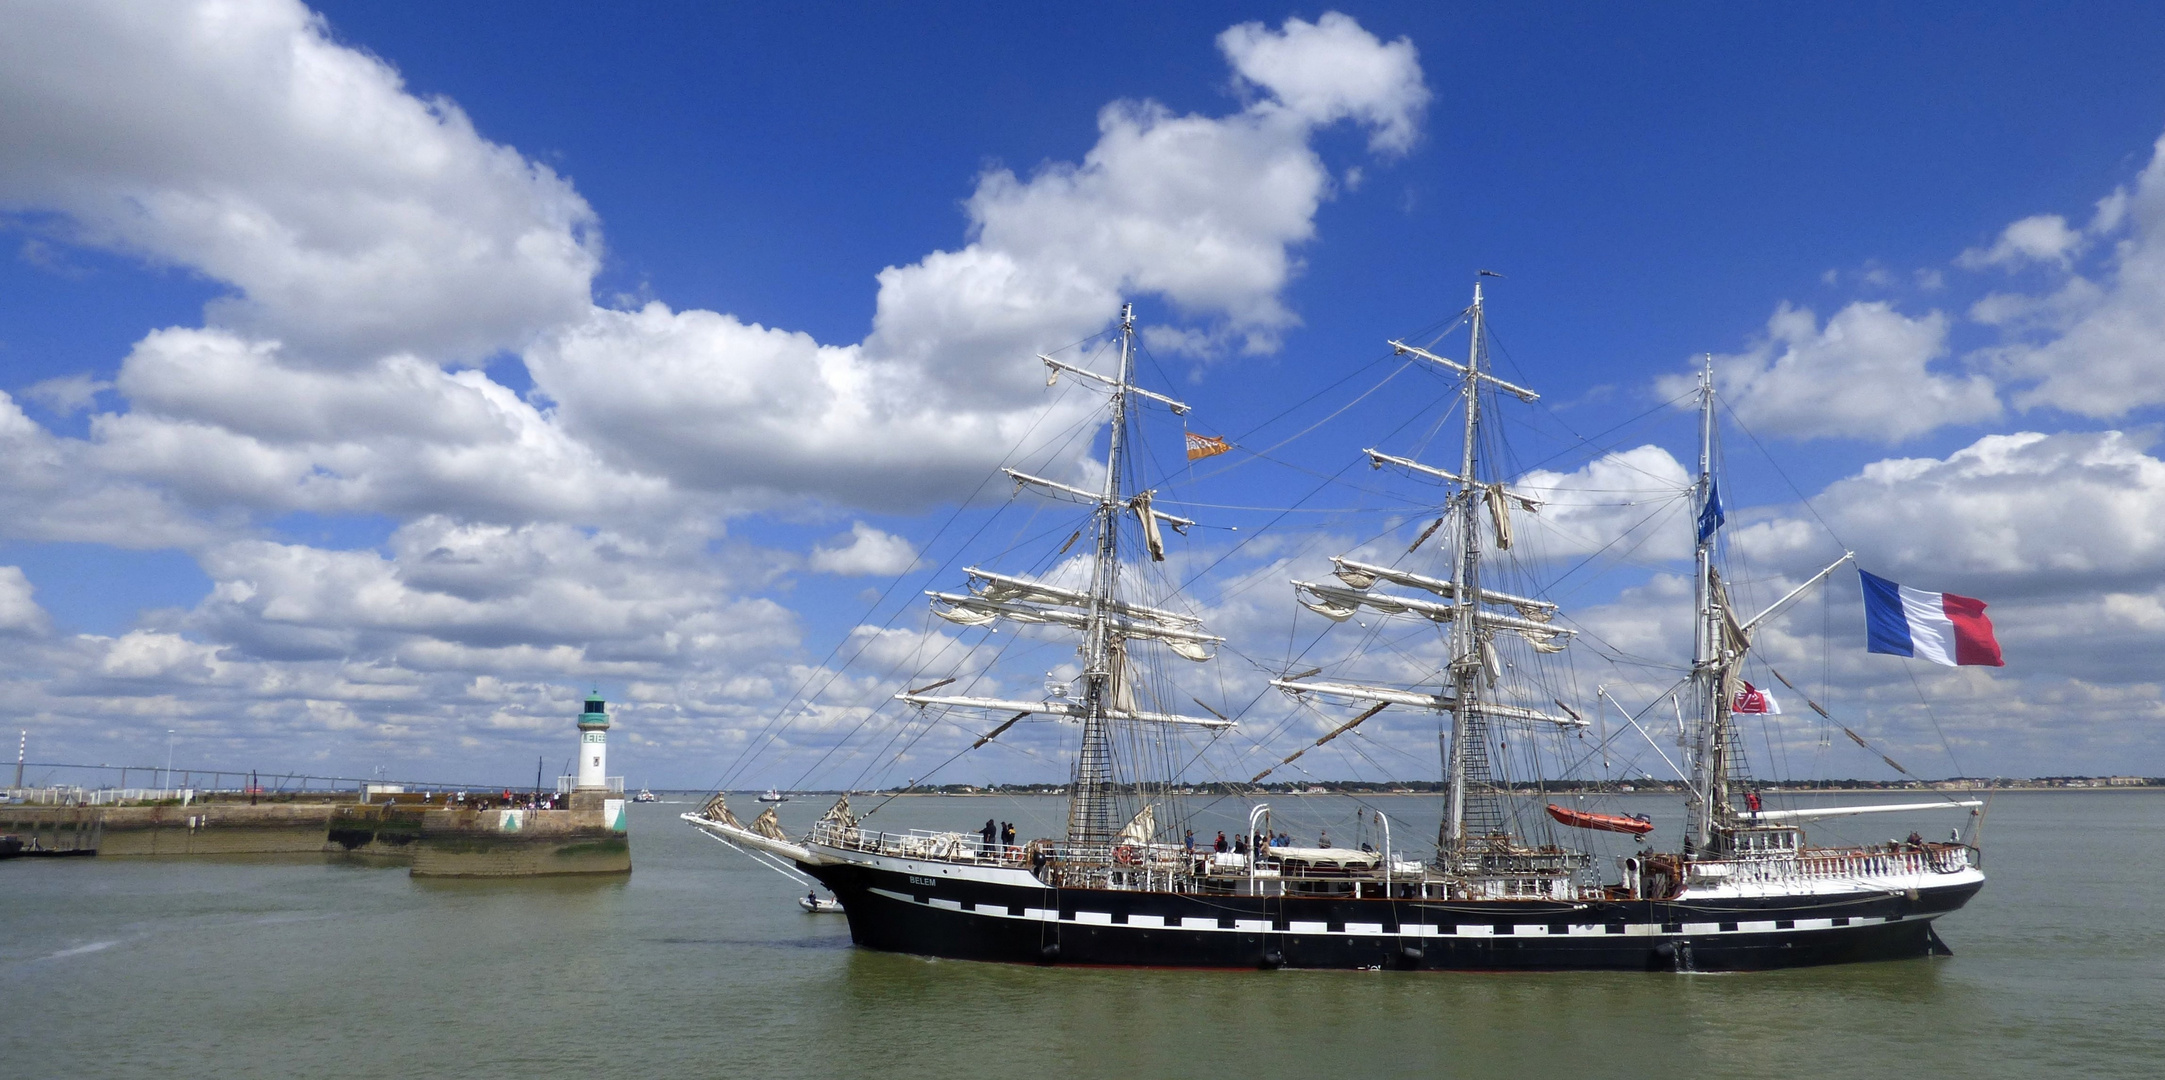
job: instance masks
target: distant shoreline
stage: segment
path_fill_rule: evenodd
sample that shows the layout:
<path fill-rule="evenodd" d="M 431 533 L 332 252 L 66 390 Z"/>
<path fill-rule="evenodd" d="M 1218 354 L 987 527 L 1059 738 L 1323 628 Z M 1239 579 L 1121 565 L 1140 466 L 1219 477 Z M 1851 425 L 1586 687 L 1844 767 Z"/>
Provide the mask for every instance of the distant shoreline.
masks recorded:
<path fill-rule="evenodd" d="M 1883 787 L 1769 787 L 1754 789 L 1767 794 L 1784 796 L 1854 794 L 1930 796 L 1937 794 L 2024 794 L 2043 793 L 2066 794 L 2120 794 L 2165 791 L 2165 784 L 2070 787 L 2029 785 L 2019 786 L 1933 787 L 1913 788 Z M 1292 798 L 1296 797 L 1429 798 L 1440 796 L 1443 792 L 1350 790 L 1346 791 L 1264 791 L 1235 794 L 1195 791 L 1185 797 L 1243 797 Z M 954 791 L 865 791 L 846 794 L 887 798 L 996 798 L 1033 797 L 1066 798 L 1065 791 Z M 1546 792 L 1522 791 L 1502 793 L 1523 798 L 1606 795 L 1672 796 L 1682 791 L 1655 787 L 1630 791 L 1565 789 Z M 842 796 L 844 791 L 793 791 L 793 800 Z M 688 789 L 667 789 L 666 793 L 699 794 Z"/>

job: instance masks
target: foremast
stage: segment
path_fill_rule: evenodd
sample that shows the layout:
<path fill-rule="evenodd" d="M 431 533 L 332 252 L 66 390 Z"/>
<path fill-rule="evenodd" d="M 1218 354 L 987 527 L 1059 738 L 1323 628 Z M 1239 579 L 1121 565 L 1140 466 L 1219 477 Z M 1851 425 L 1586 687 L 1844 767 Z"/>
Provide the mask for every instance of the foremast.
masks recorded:
<path fill-rule="evenodd" d="M 1117 690 L 1116 681 L 1126 675 L 1107 623 L 1119 575 L 1118 531 L 1128 399 L 1133 367 L 1133 304 L 1123 304 L 1120 319 L 1120 345 L 1117 384 L 1112 395 L 1106 471 L 1102 492 L 1093 515 L 1096 539 L 1083 647 L 1083 665 L 1086 688 L 1080 745 L 1072 776 L 1067 832 L 1070 843 L 1088 844 L 1110 843 L 1117 829 L 1107 713 Z"/>
<path fill-rule="evenodd" d="M 1498 389 L 1531 404 L 1539 394 L 1497 378 L 1488 371 L 1483 290 L 1477 279 L 1471 308 L 1467 361 L 1462 364 L 1400 341 L 1389 342 L 1395 350 L 1458 374 L 1465 425 L 1456 473 L 1371 449 L 1366 452 L 1375 468 L 1391 465 L 1450 484 L 1439 524 L 1450 523 L 1454 549 L 1449 579 L 1441 579 L 1335 556 L 1342 587 L 1295 581 L 1297 599 L 1309 609 L 1341 622 L 1362 606 L 1389 615 L 1417 615 L 1449 626 L 1445 693 L 1424 693 L 1358 684 L 1308 681 L 1305 676 L 1275 680 L 1272 684 L 1295 694 L 1312 693 L 1378 702 L 1377 706 L 1324 737 L 1325 742 L 1389 704 L 1413 705 L 1448 713 L 1451 717 L 1443 757 L 1448 799 L 1437 839 L 1437 868 L 1454 875 L 1473 876 L 1531 868 L 1510 833 L 1490 752 L 1493 721 L 1544 723 L 1570 728 L 1585 727 L 1585 720 L 1494 700 L 1501 671 L 1493 640 L 1499 632 L 1519 633 L 1540 652 L 1559 652 L 1572 631 L 1552 625 L 1555 604 L 1486 588 L 1483 581 L 1485 507 L 1498 549 L 1509 546 L 1511 506 L 1534 510 L 1539 501 L 1496 480 L 1482 481 L 1482 391 Z M 1450 601 L 1446 604 L 1370 589 L 1379 581 L 1428 590 Z"/>
<path fill-rule="evenodd" d="M 1088 588 L 1077 590 L 1030 578 L 968 567 L 969 590 L 958 593 L 929 591 L 935 614 L 964 626 L 984 626 L 1001 619 L 1028 625 L 1053 625 L 1080 631 L 1083 691 L 1079 701 L 1051 691 L 1040 701 L 930 694 L 953 678 L 896 697 L 910 704 L 1013 714 L 972 746 L 983 746 L 1026 717 L 1039 713 L 1080 723 L 1081 737 L 1071 776 L 1067 840 L 1073 848 L 1105 847 L 1129 832 L 1119 804 L 1111 738 L 1114 724 L 1131 723 L 1227 728 L 1235 725 L 1224 717 L 1197 717 L 1143 709 L 1136 704 L 1128 656 L 1130 640 L 1155 640 L 1186 660 L 1207 661 L 1222 638 L 1206 633 L 1194 617 L 1119 599 L 1120 531 L 1123 512 L 1133 512 L 1150 559 L 1164 559 L 1161 525 L 1183 532 L 1195 522 L 1154 508 L 1152 491 L 1125 493 L 1131 397 L 1146 398 L 1185 415 L 1186 404 L 1134 385 L 1134 321 L 1132 304 L 1123 304 L 1119 322 L 1119 358 L 1116 376 L 1110 377 L 1040 355 L 1050 370 L 1049 386 L 1065 373 L 1108 390 L 1110 431 L 1103 485 L 1092 491 L 1010 469 L 1003 470 L 1020 486 L 1091 506 L 1092 557 Z"/>

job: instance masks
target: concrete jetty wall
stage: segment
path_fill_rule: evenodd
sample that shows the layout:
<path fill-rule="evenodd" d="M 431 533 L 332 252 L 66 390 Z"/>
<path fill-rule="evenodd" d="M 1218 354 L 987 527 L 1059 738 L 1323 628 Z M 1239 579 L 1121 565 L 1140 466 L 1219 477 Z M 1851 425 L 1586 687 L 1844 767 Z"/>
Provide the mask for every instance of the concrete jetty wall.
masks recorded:
<path fill-rule="evenodd" d="M 549 875 L 630 873 L 630 848 L 625 819 L 625 799 L 582 792 L 572 795 L 570 808 L 559 810 L 499 810 L 431 809 L 419 815 L 419 837 L 412 847 L 413 875 L 437 877 L 507 877 Z"/>
<path fill-rule="evenodd" d="M 335 807 L 329 803 L 295 803 L 252 805 L 241 803 L 107 807 L 24 805 L 0 806 L 0 832 L 18 834 L 25 838 L 81 835 L 103 857 L 310 853 L 323 851 L 325 827 Z"/>
<path fill-rule="evenodd" d="M 420 803 L 297 802 L 250 805 L 243 803 L 105 807 L 0 804 L 0 833 L 16 834 L 46 850 L 95 849 L 100 857 L 156 857 L 277 854 L 324 854 L 410 864 L 415 876 L 482 877 L 628 873 L 631 868 L 625 801 L 621 796 L 575 792 L 566 810 L 476 809 Z"/>
<path fill-rule="evenodd" d="M 401 860 L 410 859 L 420 835 L 420 820 L 427 810 L 414 804 L 381 803 L 348 805 L 336 807 L 317 838 L 321 850 L 328 854 L 386 857 Z"/>
<path fill-rule="evenodd" d="M 77 807 L 37 807 L 0 805 L 0 834 L 16 836 L 28 850 L 40 852 L 71 852 L 98 849 L 102 835 L 102 811 Z"/>

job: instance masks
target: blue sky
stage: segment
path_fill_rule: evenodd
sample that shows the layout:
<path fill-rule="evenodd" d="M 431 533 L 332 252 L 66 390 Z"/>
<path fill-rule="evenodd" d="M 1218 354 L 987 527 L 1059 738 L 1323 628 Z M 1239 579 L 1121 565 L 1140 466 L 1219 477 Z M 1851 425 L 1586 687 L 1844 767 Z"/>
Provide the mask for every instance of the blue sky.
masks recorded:
<path fill-rule="evenodd" d="M 2153 654 L 2165 617 L 2165 473 L 2151 446 L 2165 393 L 2165 246 L 2153 146 L 2165 128 L 2165 16 L 2144 5 L 1603 7 L 1108 5 L 1076 9 L 512 5 L 299 7 L 265 0 L 220 21 L 178 4 L 152 20 L 96 4 L 17 7 L 0 52 L 0 387 L 19 414 L 0 495 L 0 625 L 15 643 L 0 671 L 43 756 L 149 762 L 174 726 L 203 763 L 484 778 L 560 743 L 588 682 L 625 701 L 623 746 L 635 783 L 703 785 L 723 771 L 918 550 L 1029 419 L 1049 407 L 1028 357 L 1105 327 L 1075 295 L 1130 298 L 1157 329 L 1153 371 L 1197 408 L 1196 429 L 1240 435 L 1302 401 L 1290 425 L 1334 409 L 1384 340 L 1452 317 L 1478 267 L 1502 271 L 1490 307 L 1507 362 L 1550 396 L 1519 457 L 1589 482 L 1553 433 L 1598 431 L 1663 401 L 1696 354 L 1714 353 L 1730 405 L 1779 466 L 1730 436 L 1735 555 L 1767 590 L 1808 573 L 1831 541 L 1794 539 L 1817 512 L 1879 573 L 1991 599 L 2011 661 L 2001 673 L 1920 671 L 1944 710 L 1924 716 L 1902 671 L 1829 650 L 1808 626 L 1766 649 L 1825 670 L 1880 738 L 1977 772 L 2165 772 Z M 1275 457 L 1325 473 L 1427 404 L 1385 394 Z M 1663 632 L 1644 615 L 1668 570 L 1654 564 L 1605 579 L 1576 597 L 1617 640 Z M 1181 490 L 1197 501 L 1280 506 L 1303 474 L 1265 462 Z M 945 254 L 1010 261 L 1048 290 L 1018 307 L 984 291 Z M 909 416 L 848 423 L 800 397 L 863 377 L 869 415 L 911 397 Z M 1113 135 L 1166 132 L 1185 118 L 1208 144 L 1186 163 L 1144 138 L 1108 172 Z M 1658 411 L 1623 442 L 1689 459 L 1690 418 Z M 835 733 L 821 727 L 743 778 L 791 782 Z M 1105 217 L 1134 227 L 1071 266 L 1062 246 Z M 1200 217 L 1222 264 L 1180 246 Z M 1956 720 L 1971 734 L 1944 746 L 1928 720 Z M 1291 170 L 1266 185 L 1232 154 Z M 1253 22 L 1245 54 L 1219 35 Z"/>

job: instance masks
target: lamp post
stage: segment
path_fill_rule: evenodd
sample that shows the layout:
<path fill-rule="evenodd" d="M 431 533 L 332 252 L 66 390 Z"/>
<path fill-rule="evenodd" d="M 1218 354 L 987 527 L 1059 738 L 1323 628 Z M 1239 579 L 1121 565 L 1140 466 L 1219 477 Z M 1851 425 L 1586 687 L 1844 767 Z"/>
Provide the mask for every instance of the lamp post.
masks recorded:
<path fill-rule="evenodd" d="M 165 770 L 165 775 L 161 785 L 161 793 L 170 789 L 170 775 L 172 767 L 174 739 L 174 729 L 168 729 L 168 759 Z"/>

